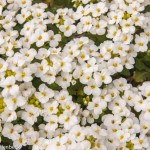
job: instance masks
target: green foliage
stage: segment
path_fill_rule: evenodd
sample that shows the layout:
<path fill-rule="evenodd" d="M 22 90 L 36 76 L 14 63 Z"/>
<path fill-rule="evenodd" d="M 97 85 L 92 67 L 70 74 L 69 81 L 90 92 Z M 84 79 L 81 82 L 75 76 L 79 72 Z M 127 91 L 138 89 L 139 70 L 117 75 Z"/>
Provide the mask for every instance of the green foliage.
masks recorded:
<path fill-rule="evenodd" d="M 138 57 L 136 59 L 134 71 L 133 78 L 135 82 L 140 83 L 144 82 L 145 81 L 150 80 L 150 57 L 149 52 L 145 53 L 147 52 L 143 53 L 139 53 Z"/>
<path fill-rule="evenodd" d="M 134 83 L 134 85 L 137 85 L 145 81 L 146 81 L 150 80 L 150 52 L 144 53 L 139 53 L 136 59 L 136 60 L 134 68 L 135 69 L 129 70 L 125 68 L 124 69 L 121 73 L 116 74 L 113 78 L 125 77 L 125 78 Z M 78 80 L 76 84 L 71 86 L 71 88 L 67 89 L 70 95 L 72 95 L 74 103 L 75 102 L 81 104 L 83 109 L 84 109 L 88 102 L 92 100 L 92 96 L 86 96 L 83 91 L 84 85 L 83 86 Z M 88 37 L 92 40 L 96 42 L 94 43 L 99 46 L 102 42 L 103 43 L 106 39 L 107 41 L 106 34 L 101 36 L 97 35 L 93 35 L 89 33 L 85 33 L 81 35 L 77 35 L 75 34 L 68 38 L 63 35 L 58 29 L 55 25 L 49 25 L 47 30 L 53 29 L 54 33 L 56 34 L 58 33 L 62 35 L 62 40 L 59 46 L 63 48 L 65 44 L 75 37 L 87 36 Z M 71 8 L 73 7 L 73 3 L 71 3 L 71 0 L 33 0 L 33 3 L 39 3 L 43 2 L 48 4 L 48 9 L 52 12 L 56 12 L 57 9 L 60 8 L 66 7 Z M 39 78 L 35 77 L 34 78 L 32 82 L 34 87 L 37 89 L 41 83 L 43 83 Z M 37 121 L 34 126 L 34 130 L 38 130 L 38 125 L 44 122 L 43 117 L 39 116 Z M 12 141 L 9 139 L 2 136 L 2 141 L 3 141 L 2 145 L 6 145 L 7 146 L 8 144 L 12 145 Z M 47 86 L 54 90 L 61 90 L 61 87 L 59 86 L 55 83 L 52 84 Z M 109 113 L 107 109 L 102 111 L 103 112 L 101 116 L 96 120 L 96 123 L 101 124 L 101 118 L 105 113 Z M 25 121 L 20 118 L 16 118 L 18 119 L 13 122 L 15 124 L 23 124 L 24 122 Z M 131 150 L 135 149 L 131 141 L 130 140 L 127 144 L 127 147 Z M 13 29 L 19 31 L 22 29 L 23 25 L 18 25 Z M 142 31 L 140 27 L 136 30 L 136 34 L 140 34 L 143 30 Z M 150 6 L 147 6 L 144 12 L 150 12 Z M 2 100 L 0 102 L 0 110 L 3 105 Z M 21 148 L 27 150 L 32 148 L 30 147 L 24 147 L 26 148 Z M 7 71 L 7 72 L 8 75 L 13 72 Z M 32 49 L 33 48 L 37 47 L 34 45 L 32 45 Z M 49 48 L 46 44 L 44 48 Z M 124 17 L 128 17 L 127 13 Z M 113 0 L 109 0 L 110 3 Z M 149 49 L 150 47 L 150 42 L 149 44 Z M 1 54 L 0 57 L 2 57 Z"/>
<path fill-rule="evenodd" d="M 130 77 L 131 74 L 129 70 L 125 68 L 124 69 L 121 73 L 120 72 L 121 76 L 126 77 Z"/>

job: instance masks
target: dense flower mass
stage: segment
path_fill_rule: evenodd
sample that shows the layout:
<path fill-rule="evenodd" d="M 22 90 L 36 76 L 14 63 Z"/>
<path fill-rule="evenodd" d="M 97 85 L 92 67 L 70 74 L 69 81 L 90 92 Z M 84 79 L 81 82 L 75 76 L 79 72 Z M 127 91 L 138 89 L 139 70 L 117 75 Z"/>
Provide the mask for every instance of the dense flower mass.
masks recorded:
<path fill-rule="evenodd" d="M 147 81 L 135 87 L 123 77 L 113 79 L 117 73 L 121 73 L 125 69 L 134 69 L 135 59 L 139 53 L 147 52 L 150 39 L 150 18 L 149 13 L 144 13 L 144 9 L 150 3 L 145 0 L 72 0 L 72 8 L 59 8 L 53 11 L 49 10 L 47 5 L 43 3 L 35 3 L 31 0 L 1 0 L 0 3 L 0 133 L 0 141 L 3 142 L 3 138 L 11 140 L 15 149 L 20 149 L 25 146 L 30 146 L 34 150 L 149 150 L 150 144 L 150 82 Z M 101 41 L 93 40 L 92 35 L 102 39 Z"/>

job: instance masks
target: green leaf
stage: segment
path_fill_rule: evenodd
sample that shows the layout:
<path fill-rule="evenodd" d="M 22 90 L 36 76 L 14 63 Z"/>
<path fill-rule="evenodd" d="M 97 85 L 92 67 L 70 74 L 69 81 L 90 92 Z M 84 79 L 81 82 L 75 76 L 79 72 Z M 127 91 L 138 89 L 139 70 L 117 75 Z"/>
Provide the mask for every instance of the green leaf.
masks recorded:
<path fill-rule="evenodd" d="M 129 70 L 125 68 L 120 74 L 126 77 L 129 77 L 131 74 Z"/>
<path fill-rule="evenodd" d="M 32 81 L 33 86 L 34 86 L 37 90 L 39 86 L 43 83 L 40 78 L 34 77 Z"/>
<path fill-rule="evenodd" d="M 144 58 L 144 61 L 146 61 L 150 62 L 150 56 L 148 55 L 147 54 Z"/>
<path fill-rule="evenodd" d="M 146 70 L 148 68 L 146 66 L 141 59 L 137 59 L 135 64 L 135 68 L 140 71 L 142 70 Z"/>
<path fill-rule="evenodd" d="M 94 35 L 90 33 L 85 33 L 85 37 L 86 35 L 87 37 L 95 42 L 95 44 L 99 46 L 100 44 L 107 40 L 106 33 L 103 35 Z"/>
<path fill-rule="evenodd" d="M 62 89 L 58 84 L 54 82 L 55 83 L 53 83 L 50 85 L 47 86 L 53 90 L 61 90 Z"/>
<path fill-rule="evenodd" d="M 69 88 L 67 89 L 70 95 L 76 95 L 76 90 L 71 88 Z"/>
<path fill-rule="evenodd" d="M 150 67 L 150 56 L 148 55 L 146 55 L 143 59 L 143 62 L 148 66 L 146 67 Z"/>
<path fill-rule="evenodd" d="M 43 2 L 47 4 L 52 7 L 54 2 L 54 0 L 41 0 L 41 2 Z"/>
<path fill-rule="evenodd" d="M 147 5 L 144 11 L 144 14 L 146 12 L 150 12 L 150 5 Z"/>
<path fill-rule="evenodd" d="M 134 73 L 133 78 L 135 82 L 144 82 L 150 74 L 150 73 L 146 72 L 143 72 L 137 71 L 135 72 Z"/>

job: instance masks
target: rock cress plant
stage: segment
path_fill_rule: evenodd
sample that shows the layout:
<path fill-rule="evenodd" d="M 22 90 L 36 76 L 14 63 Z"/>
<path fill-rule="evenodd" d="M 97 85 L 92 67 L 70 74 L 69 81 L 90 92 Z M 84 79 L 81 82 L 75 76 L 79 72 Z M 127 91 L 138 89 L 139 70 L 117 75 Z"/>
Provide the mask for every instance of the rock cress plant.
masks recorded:
<path fill-rule="evenodd" d="M 150 142 L 150 82 L 147 81 L 135 87 L 123 77 L 113 78 L 116 74 L 126 70 L 133 69 L 137 55 L 148 51 L 148 43 L 150 39 L 150 20 L 149 13 L 143 13 L 149 2 L 145 0 L 72 0 L 72 8 L 59 8 L 55 10 L 49 10 L 47 4 L 41 3 L 35 3 L 31 0 L 1 0 L 0 3 L 0 93 L 0 141 L 3 143 L 8 140 L 16 149 L 20 149 L 25 146 L 34 150 L 149 150 Z M 98 37 L 98 41 L 91 37 Z"/>

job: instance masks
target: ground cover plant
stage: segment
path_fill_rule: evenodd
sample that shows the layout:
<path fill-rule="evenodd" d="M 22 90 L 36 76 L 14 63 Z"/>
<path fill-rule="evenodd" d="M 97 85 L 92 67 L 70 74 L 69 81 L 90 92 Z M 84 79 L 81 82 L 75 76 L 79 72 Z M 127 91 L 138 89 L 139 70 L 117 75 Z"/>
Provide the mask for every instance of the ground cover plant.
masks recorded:
<path fill-rule="evenodd" d="M 149 0 L 0 0 L 0 144 L 0 149 L 5 148 L 9 145 L 12 149 L 31 150 L 149 150 L 150 144 L 150 42 L 150 4 Z"/>

